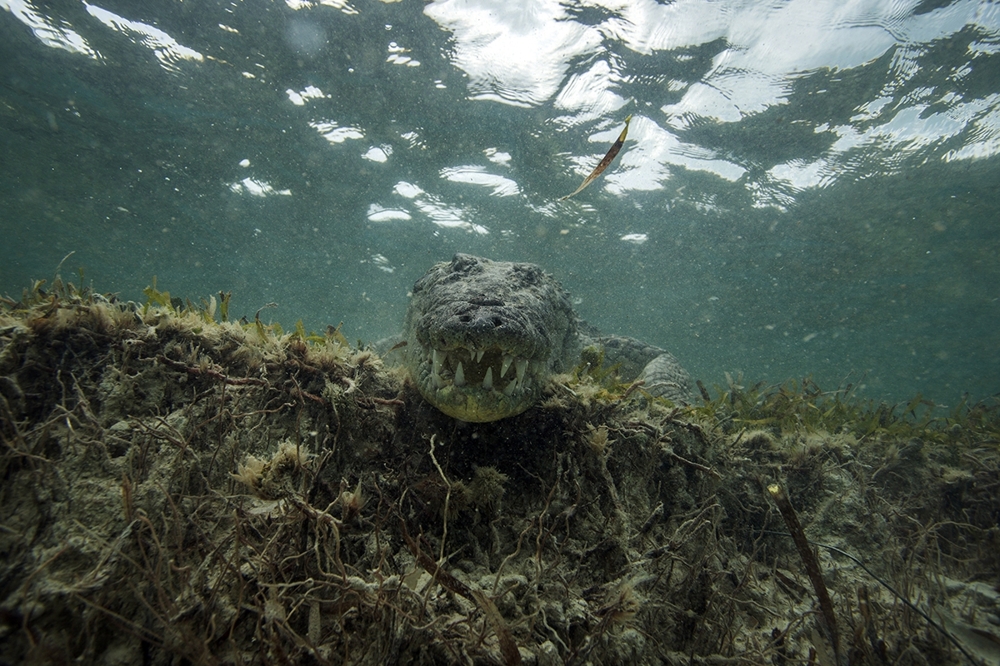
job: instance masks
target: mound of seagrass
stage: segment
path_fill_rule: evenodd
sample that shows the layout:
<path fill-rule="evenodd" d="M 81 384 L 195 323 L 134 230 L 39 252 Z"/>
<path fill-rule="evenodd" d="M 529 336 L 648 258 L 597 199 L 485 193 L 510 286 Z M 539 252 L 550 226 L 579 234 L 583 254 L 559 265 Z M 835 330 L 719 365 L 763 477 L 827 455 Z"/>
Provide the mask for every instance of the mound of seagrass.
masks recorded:
<path fill-rule="evenodd" d="M 641 386 L 617 386 L 601 368 L 582 368 L 551 383 L 545 402 L 514 418 L 483 424 L 462 424 L 427 406 L 403 376 L 368 351 L 351 348 L 336 329 L 317 335 L 229 317 L 229 295 L 186 306 L 151 288 L 145 305 L 122 303 L 58 281 L 49 292 L 40 284 L 0 306 L 0 657 L 3 663 L 640 664 L 944 664 L 999 659 L 1000 467 L 997 404 L 962 405 L 944 417 L 917 402 L 895 408 L 856 400 L 849 389 L 825 394 L 808 381 L 777 387 L 725 387 L 696 407 L 676 410 L 644 395 Z M 792 539 L 784 510 L 790 506 L 803 532 Z"/>

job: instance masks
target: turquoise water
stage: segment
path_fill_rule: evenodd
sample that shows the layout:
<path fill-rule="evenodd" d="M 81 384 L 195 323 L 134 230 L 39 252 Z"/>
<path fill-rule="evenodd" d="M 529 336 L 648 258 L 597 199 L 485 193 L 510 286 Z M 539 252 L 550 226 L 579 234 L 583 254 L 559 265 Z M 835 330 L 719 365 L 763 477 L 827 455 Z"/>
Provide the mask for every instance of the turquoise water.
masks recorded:
<path fill-rule="evenodd" d="M 459 252 L 540 263 L 572 292 L 584 317 L 605 330 L 633 335 L 670 349 L 707 385 L 726 383 L 726 376 L 772 381 L 811 375 L 825 388 L 852 381 L 873 398 L 904 401 L 919 392 L 943 404 L 1000 393 L 1000 5 L 986 2 L 790 1 L 608 1 L 278 2 L 35 2 L 0 0 L 0 211 L 0 293 L 16 296 L 32 278 L 51 277 L 65 255 L 64 277 L 81 268 L 98 289 L 136 300 L 155 274 L 160 288 L 192 298 L 232 289 L 233 312 L 261 316 L 316 329 L 343 321 L 348 338 L 376 339 L 399 329 L 410 285 L 430 264 Z M 574 199 L 561 201 L 599 161 L 632 113 L 624 150 L 602 177 Z"/>

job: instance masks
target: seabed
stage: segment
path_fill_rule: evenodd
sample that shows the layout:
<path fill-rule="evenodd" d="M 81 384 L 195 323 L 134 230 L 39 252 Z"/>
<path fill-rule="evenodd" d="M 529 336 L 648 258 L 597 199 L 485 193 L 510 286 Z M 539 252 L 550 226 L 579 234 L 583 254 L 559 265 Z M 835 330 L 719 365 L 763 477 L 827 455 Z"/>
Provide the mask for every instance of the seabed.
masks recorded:
<path fill-rule="evenodd" d="M 927 664 L 1000 663 L 1000 404 L 962 404 L 945 417 L 918 400 L 894 407 L 861 400 L 848 388 L 824 392 L 807 379 L 778 386 L 723 386 L 691 408 L 652 400 L 602 367 L 581 368 L 552 382 L 545 402 L 516 417 L 486 424 L 461 424 L 425 404 L 401 375 L 372 352 L 350 346 L 335 329 L 319 335 L 229 317 L 227 294 L 186 306 L 151 287 L 144 304 L 123 303 L 59 280 L 0 303 L 0 663 L 199 664 Z"/>

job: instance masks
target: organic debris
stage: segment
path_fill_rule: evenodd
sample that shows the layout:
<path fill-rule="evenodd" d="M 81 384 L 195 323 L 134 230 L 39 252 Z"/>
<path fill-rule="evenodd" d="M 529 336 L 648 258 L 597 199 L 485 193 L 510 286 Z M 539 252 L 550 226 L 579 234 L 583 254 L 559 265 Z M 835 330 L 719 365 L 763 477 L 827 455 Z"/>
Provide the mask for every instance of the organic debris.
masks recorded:
<path fill-rule="evenodd" d="M 285 332 L 257 316 L 232 322 L 228 293 L 191 305 L 150 287 L 145 305 L 126 304 L 58 280 L 48 291 L 41 282 L 0 306 L 0 648 L 4 663 L 54 663 L 618 664 L 944 664 L 998 660 L 1000 541 L 1000 404 L 962 404 L 944 417 L 921 400 L 895 407 L 861 401 L 848 389 L 825 393 L 808 380 L 776 387 L 730 385 L 695 408 L 677 408 L 603 379 L 598 364 L 561 377 L 542 404 L 516 417 L 485 424 L 462 424 L 434 410 L 372 352 L 350 347 L 338 330 Z M 813 552 L 809 571 L 772 500 L 771 484 L 791 506 Z"/>

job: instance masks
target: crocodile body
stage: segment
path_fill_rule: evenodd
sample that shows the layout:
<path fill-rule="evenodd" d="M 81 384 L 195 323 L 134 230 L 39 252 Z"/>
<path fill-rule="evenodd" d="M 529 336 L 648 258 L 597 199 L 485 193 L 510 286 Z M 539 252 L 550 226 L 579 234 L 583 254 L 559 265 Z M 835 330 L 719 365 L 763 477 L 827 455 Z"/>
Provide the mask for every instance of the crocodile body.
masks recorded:
<path fill-rule="evenodd" d="M 517 415 L 537 402 L 549 377 L 572 369 L 581 362 L 581 350 L 594 344 L 604 351 L 605 363 L 618 364 L 623 379 L 641 378 L 650 392 L 679 403 L 691 401 L 690 378 L 677 361 L 665 351 L 630 338 L 600 335 L 577 317 L 567 293 L 555 279 L 534 264 L 496 261 L 458 253 L 452 261 L 435 264 L 414 286 L 405 321 L 406 361 L 413 381 L 425 399 L 446 414 L 465 421 L 486 422 Z"/>

